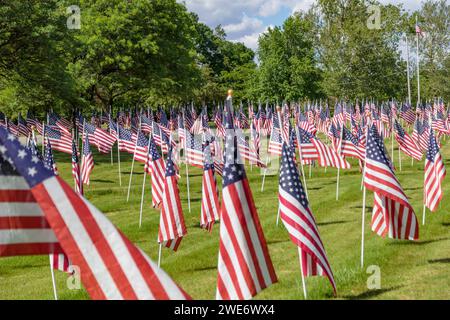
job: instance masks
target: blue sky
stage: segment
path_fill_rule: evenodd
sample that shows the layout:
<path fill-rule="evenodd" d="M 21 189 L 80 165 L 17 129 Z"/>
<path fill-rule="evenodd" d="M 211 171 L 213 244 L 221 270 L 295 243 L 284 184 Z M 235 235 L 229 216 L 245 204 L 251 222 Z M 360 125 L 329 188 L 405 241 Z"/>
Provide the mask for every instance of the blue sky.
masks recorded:
<path fill-rule="evenodd" d="M 190 11 L 197 13 L 201 21 L 212 27 L 221 24 L 227 33 L 229 40 L 242 42 L 252 49 L 256 49 L 259 35 L 266 30 L 269 26 L 281 25 L 285 19 L 295 11 L 307 10 L 315 0 L 183 0 L 178 1 L 184 2 Z M 414 10 L 420 7 L 420 0 L 380 0 L 381 3 L 392 3 L 397 4 L 401 3 L 406 10 Z"/>

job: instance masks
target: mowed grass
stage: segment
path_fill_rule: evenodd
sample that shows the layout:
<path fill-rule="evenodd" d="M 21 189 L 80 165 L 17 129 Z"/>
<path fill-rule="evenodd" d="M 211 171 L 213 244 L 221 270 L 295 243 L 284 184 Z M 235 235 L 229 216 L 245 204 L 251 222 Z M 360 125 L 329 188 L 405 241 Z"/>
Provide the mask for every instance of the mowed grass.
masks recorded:
<path fill-rule="evenodd" d="M 444 197 L 439 210 L 435 213 L 427 213 L 426 226 L 420 225 L 420 240 L 416 242 L 382 239 L 370 230 L 370 221 L 373 198 L 372 192 L 367 192 L 367 205 L 365 229 L 365 268 L 360 268 L 361 216 L 362 207 L 361 176 L 356 161 L 351 161 L 353 169 L 341 171 L 339 201 L 335 199 L 337 169 L 312 168 L 311 178 L 307 177 L 309 168 L 305 168 L 311 209 L 315 216 L 335 277 L 338 292 L 337 299 L 450 299 L 450 188 L 449 177 L 443 182 Z M 136 163 L 132 181 L 130 201 L 126 202 L 127 189 L 131 165 L 131 156 L 121 152 L 121 166 L 122 186 L 119 185 L 117 153 L 115 149 L 113 166 L 110 156 L 94 153 L 95 167 L 91 177 L 91 186 L 85 188 L 85 196 L 97 207 L 132 241 L 141 248 L 156 262 L 158 257 L 157 237 L 159 222 L 159 211 L 151 208 L 150 179 L 147 179 L 145 197 L 143 225 L 139 228 L 140 197 L 143 179 L 143 165 Z M 211 234 L 199 228 L 202 171 L 189 166 L 191 213 L 188 209 L 185 168 L 183 164 L 179 186 L 188 234 L 183 240 L 177 253 L 164 248 L 161 267 L 195 299 L 215 299 L 219 237 L 219 224 L 215 225 Z M 279 281 L 258 295 L 255 299 L 303 299 L 302 287 L 297 249 L 290 240 L 282 223 L 276 225 L 277 207 L 278 175 L 267 175 L 264 191 L 261 192 L 262 175 L 260 169 L 247 167 L 247 174 L 272 259 Z M 52 286 L 48 256 L 0 258 L 0 299 L 53 299 Z M 410 158 L 402 155 L 402 171 L 397 169 L 397 175 L 416 212 L 418 219 L 422 220 L 423 182 L 423 162 L 411 164 Z M 311 277 L 306 279 L 309 299 L 334 299 L 328 279 L 320 277 Z M 67 275 L 55 270 L 59 299 L 89 299 L 88 294 L 83 290 L 69 290 L 66 285 Z M 61 176 L 72 185 L 70 155 L 55 152 L 56 161 Z M 379 266 L 381 274 L 381 290 L 368 290 L 366 268 L 371 265 Z M 444 141 L 442 152 L 446 166 L 450 167 L 450 145 Z M 397 147 L 394 152 L 395 164 L 399 169 Z M 390 140 L 385 142 L 390 151 Z"/>

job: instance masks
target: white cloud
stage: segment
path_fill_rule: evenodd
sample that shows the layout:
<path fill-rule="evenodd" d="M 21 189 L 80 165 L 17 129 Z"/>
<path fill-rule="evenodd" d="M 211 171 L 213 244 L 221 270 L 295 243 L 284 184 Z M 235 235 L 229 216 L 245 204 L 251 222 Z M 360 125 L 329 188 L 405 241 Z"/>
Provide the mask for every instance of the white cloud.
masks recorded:
<path fill-rule="evenodd" d="M 257 41 L 260 34 L 266 30 L 269 24 L 278 23 L 280 21 L 273 21 L 283 8 L 292 13 L 296 11 L 306 11 L 318 0 L 237 0 L 176 0 L 180 2 L 184 2 L 189 10 L 198 14 L 200 20 L 211 27 L 221 24 L 226 32 L 229 40 L 242 42 L 253 49 L 257 49 Z M 421 5 L 419 0 L 379 0 L 384 4 L 390 3 L 397 4 L 403 3 L 403 7 L 408 10 L 415 10 L 419 9 Z"/>
<path fill-rule="evenodd" d="M 237 23 L 225 25 L 223 27 L 228 36 L 232 38 L 240 37 L 244 35 L 264 29 L 263 23 L 260 19 L 256 18 L 251 18 L 244 14 L 242 18 L 242 20 Z"/>

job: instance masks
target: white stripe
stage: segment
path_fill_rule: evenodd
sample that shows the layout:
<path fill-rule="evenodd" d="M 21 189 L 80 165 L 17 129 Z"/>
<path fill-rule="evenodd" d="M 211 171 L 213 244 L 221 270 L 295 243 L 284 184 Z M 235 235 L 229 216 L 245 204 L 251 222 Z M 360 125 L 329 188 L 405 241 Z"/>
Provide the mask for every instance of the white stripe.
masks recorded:
<path fill-rule="evenodd" d="M 42 210 L 37 203 L 10 202 L 6 203 L 0 203 L 0 217 L 32 217 L 43 216 Z"/>
<path fill-rule="evenodd" d="M 0 230 L 0 245 L 20 244 L 25 243 L 57 243 L 58 241 L 52 229 L 8 229 L 4 230 Z"/>
<path fill-rule="evenodd" d="M 0 178 L 0 190 L 29 190 L 30 188 L 25 180 L 22 176 L 9 176 L 1 175 Z"/>

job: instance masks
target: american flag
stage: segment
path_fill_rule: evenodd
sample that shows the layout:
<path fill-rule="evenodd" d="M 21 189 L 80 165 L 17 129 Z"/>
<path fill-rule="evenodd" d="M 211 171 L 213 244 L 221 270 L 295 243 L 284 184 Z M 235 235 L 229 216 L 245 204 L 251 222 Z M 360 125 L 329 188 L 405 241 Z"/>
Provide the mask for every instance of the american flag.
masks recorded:
<path fill-rule="evenodd" d="M 83 138 L 84 139 L 86 134 L 90 134 L 90 143 L 96 147 L 100 153 L 109 153 L 116 140 L 116 137 L 102 129 L 95 126 L 85 121 L 82 122 Z"/>
<path fill-rule="evenodd" d="M 414 123 L 416 118 L 416 115 L 410 105 L 406 104 L 404 104 L 401 109 L 400 116 L 405 121 L 410 125 Z"/>
<path fill-rule="evenodd" d="M 42 131 L 42 124 L 37 120 L 35 118 L 32 112 L 30 111 L 28 111 L 27 114 L 27 118 L 26 120 L 27 126 L 31 131 L 33 128 L 33 127 L 41 133 L 41 131 L 40 132 L 39 130 L 39 126 Z M 1 119 L 0 121 L 1 123 Z"/>
<path fill-rule="evenodd" d="M 282 141 L 281 127 L 280 120 L 276 114 L 273 114 L 273 122 L 268 149 L 269 154 L 280 156 L 281 155 Z"/>
<path fill-rule="evenodd" d="M 90 183 L 90 175 L 94 167 L 94 162 L 92 153 L 90 149 L 89 139 L 89 135 L 86 135 L 85 140 L 83 145 L 83 149 L 81 161 L 81 179 L 83 184 L 85 184 L 89 185 Z"/>
<path fill-rule="evenodd" d="M 61 118 L 60 116 L 55 113 L 51 112 L 52 113 L 49 113 L 47 118 L 48 120 L 48 125 L 54 129 L 58 129 L 66 133 L 67 134 L 71 134 L 71 132 L 72 126 L 70 122 L 66 120 Z"/>
<path fill-rule="evenodd" d="M 359 145 L 359 141 L 357 137 L 355 136 L 344 126 L 343 129 L 341 145 L 341 151 L 343 156 L 356 158 L 360 160 L 364 161 L 365 154 L 365 150 Z"/>
<path fill-rule="evenodd" d="M 152 136 L 150 136 L 149 152 L 147 160 L 146 168 L 151 177 L 152 191 L 152 204 L 154 208 L 158 207 L 161 204 L 164 188 L 165 164 L 163 159 L 157 150 L 156 145 Z"/>
<path fill-rule="evenodd" d="M 82 195 L 83 195 L 83 183 L 81 179 L 80 171 L 78 154 L 77 147 L 74 140 L 72 143 L 72 155 L 71 159 L 72 169 L 72 174 L 74 181 L 74 190 L 78 193 Z"/>
<path fill-rule="evenodd" d="M 0 141 L 0 209 L 2 213 L 0 217 L 0 256 L 29 255 L 39 255 L 62 251 L 57 239 L 30 190 L 29 186 L 25 180 L 13 166 L 11 157 L 17 158 L 26 156 L 26 149 L 21 147 L 16 154 L 9 155 L 3 141 L 5 138 L 10 140 L 14 137 L 12 133 L 7 133 L 4 128 L 0 128 L 2 137 Z M 37 156 L 33 156 L 32 161 L 38 162 L 40 161 Z"/>
<path fill-rule="evenodd" d="M 419 149 L 414 141 L 405 131 L 398 122 L 399 121 L 395 120 L 394 125 L 395 133 L 395 137 L 398 143 L 400 148 L 404 153 L 413 158 L 419 161 L 422 159 L 422 153 Z"/>
<path fill-rule="evenodd" d="M 182 239 L 187 233 L 183 213 L 177 182 L 176 171 L 174 163 L 172 159 L 172 148 L 170 148 L 167 158 L 166 165 L 166 169 L 164 183 L 164 188 L 161 206 L 160 223 L 158 237 L 158 242 L 166 247 L 175 251 L 177 250 Z"/>
<path fill-rule="evenodd" d="M 204 147 L 204 165 L 202 183 L 202 194 L 201 211 L 200 224 L 201 228 L 211 231 L 213 226 L 215 222 L 219 220 L 219 196 L 218 191 L 217 184 L 214 172 L 215 170 L 214 166 L 214 162 L 211 153 L 211 146 L 208 140 Z"/>
<path fill-rule="evenodd" d="M 119 150 L 121 151 L 125 151 L 132 154 L 134 153 L 135 145 L 134 139 L 133 138 L 133 134 L 130 129 L 128 129 L 124 128 L 119 125 L 117 126 L 118 134 L 118 140 Z"/>
<path fill-rule="evenodd" d="M 71 154 L 72 154 L 72 136 L 61 130 L 56 128 L 52 128 L 48 126 L 45 126 L 45 134 L 47 139 L 51 144 L 53 149 L 64 153 Z"/>
<path fill-rule="evenodd" d="M 27 123 L 22 117 L 20 113 L 19 113 L 17 121 L 18 121 L 18 125 L 17 126 L 19 135 L 23 135 L 23 136 L 27 137 L 31 134 L 31 130 L 28 128 Z"/>
<path fill-rule="evenodd" d="M 442 198 L 442 183 L 446 175 L 446 171 L 439 149 L 437 142 L 432 130 L 430 130 L 430 139 L 427 153 L 425 163 L 424 193 L 424 203 L 432 212 L 436 211 Z"/>
<path fill-rule="evenodd" d="M 344 169 L 348 169 L 352 166 L 345 160 L 341 153 L 338 152 L 332 148 L 325 144 L 316 137 L 311 137 L 311 141 L 315 147 L 318 153 L 318 162 L 320 166 L 325 167 L 332 167 Z"/>
<path fill-rule="evenodd" d="M 53 155 L 51 144 L 50 142 L 47 142 L 46 146 L 45 144 L 44 157 L 44 163 L 46 166 L 48 168 L 53 170 L 55 174 L 58 174 L 58 172 L 56 164 L 54 160 Z"/>
<path fill-rule="evenodd" d="M 224 138 L 225 136 L 225 129 L 223 125 L 222 119 L 223 115 L 220 109 L 219 107 L 215 115 L 214 121 L 216 125 L 217 130 L 217 134 L 216 132 L 217 137 Z"/>
<path fill-rule="evenodd" d="M 139 249 L 130 241 L 109 221 L 107 217 L 83 197 L 76 193 L 59 177 L 49 170 L 38 160 L 34 161 L 30 153 L 24 149 L 13 135 L 9 135 L 7 131 L 0 128 L 0 139 L 1 151 L 6 158 L 13 159 L 14 164 L 23 179 L 15 179 L 15 188 L 21 190 L 18 194 L 25 199 L 30 199 L 31 194 L 35 197 L 37 204 L 31 204 L 28 210 L 21 210 L 29 215 L 35 214 L 31 220 L 27 222 L 30 226 L 39 224 L 39 229 L 28 235 L 22 235 L 21 239 L 27 239 L 26 252 L 34 254 L 52 253 L 48 247 L 57 245 L 58 239 L 70 260 L 82 270 L 81 279 L 84 286 L 92 299 L 109 299 L 113 300 L 126 299 L 185 299 L 189 297 L 182 289 L 178 287 L 168 275 L 160 269 Z M 19 246 L 14 246 L 13 251 L 8 253 L 20 254 Z M 38 207 L 43 208 L 44 218 L 40 212 Z M 40 247 L 36 245 L 36 240 L 41 240 Z M 5 188 L 6 184 L 2 183 L 0 187 Z M 36 251 L 36 246 L 41 249 Z"/>
<path fill-rule="evenodd" d="M 425 152 L 428 148 L 429 135 L 424 131 L 430 132 L 427 130 L 425 130 L 424 126 L 421 120 L 417 119 L 414 125 L 413 133 L 412 133 L 411 137 L 416 144 L 420 150 L 421 152 Z"/>
<path fill-rule="evenodd" d="M 293 243 L 298 246 L 299 252 L 301 255 L 302 271 L 304 276 L 326 276 L 329 280 L 336 294 L 336 286 L 332 270 L 327 258 L 324 246 L 321 240 L 315 219 L 309 207 L 308 201 L 302 185 L 294 158 L 294 150 L 285 143 L 283 143 L 279 181 L 279 190 L 280 216 L 288 232 Z"/>
<path fill-rule="evenodd" d="M 203 168 L 203 156 L 201 136 L 192 134 L 188 131 L 186 129 L 186 143 L 185 147 L 186 157 L 186 162 L 191 165 Z"/>
<path fill-rule="evenodd" d="M 374 205 L 372 215 L 372 230 L 379 235 L 383 237 L 387 235 L 391 238 L 396 239 L 401 239 L 418 240 L 418 225 L 416 216 L 412 207 L 393 171 L 391 162 L 386 155 L 384 144 L 379 135 L 374 125 L 369 129 L 366 152 L 366 161 L 364 175 L 364 185 L 370 190 L 374 192 Z"/>
<path fill-rule="evenodd" d="M 220 238 L 218 268 L 218 278 L 216 298 L 225 300 L 236 299 L 242 300 L 251 298 L 264 289 L 277 281 L 275 273 L 253 199 L 251 190 L 239 154 L 236 135 L 229 131 L 234 130 L 230 110 L 231 106 L 227 105 L 226 127 L 227 131 L 225 155 L 225 165 L 223 174 L 223 184 L 220 231 Z M 226 101 L 231 105 L 231 96 Z"/>
<path fill-rule="evenodd" d="M 247 160 L 251 163 L 263 168 L 266 167 L 264 163 L 261 160 L 258 153 L 252 148 L 250 146 L 243 133 L 241 129 L 236 129 L 236 133 L 238 137 L 238 144 L 240 153 L 243 159 Z"/>
<path fill-rule="evenodd" d="M 141 130 L 146 133 L 149 134 L 152 132 L 152 122 L 154 122 L 147 117 L 143 115 L 141 115 Z"/>
<path fill-rule="evenodd" d="M 142 163 L 146 163 L 147 161 L 148 151 L 148 147 L 149 141 L 146 137 L 142 131 L 138 131 L 134 150 L 134 159 Z"/>
<path fill-rule="evenodd" d="M 316 148 L 312 141 L 314 138 L 312 134 L 301 128 L 297 128 L 297 133 L 298 137 L 297 138 L 299 149 L 299 150 L 303 164 L 307 164 L 311 163 L 312 160 L 318 160 L 318 153 Z"/>

